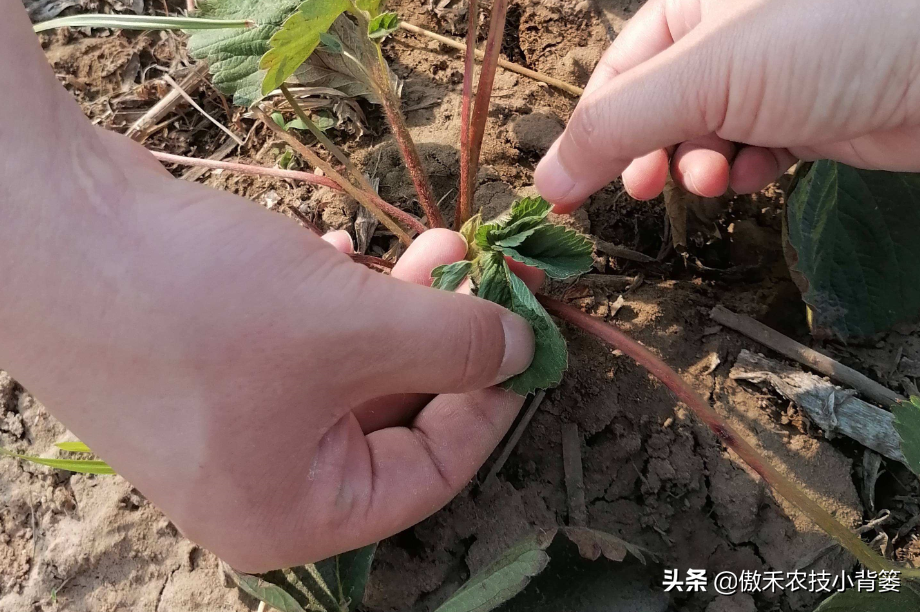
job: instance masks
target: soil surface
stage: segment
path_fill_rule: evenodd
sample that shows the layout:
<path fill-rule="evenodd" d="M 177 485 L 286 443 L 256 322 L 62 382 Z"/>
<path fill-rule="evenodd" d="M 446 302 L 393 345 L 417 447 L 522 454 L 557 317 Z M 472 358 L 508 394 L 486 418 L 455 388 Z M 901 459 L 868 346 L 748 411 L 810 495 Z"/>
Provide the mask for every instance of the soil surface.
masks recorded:
<path fill-rule="evenodd" d="M 563 383 L 547 395 L 496 480 L 482 484 L 496 456 L 451 504 L 424 522 L 380 544 L 363 606 L 374 611 L 432 611 L 471 575 L 535 529 L 570 524 L 563 464 L 563 426 L 577 424 L 581 445 L 588 524 L 652 551 L 658 560 L 648 564 L 581 561 L 571 550 L 550 551 L 554 562 L 525 594 L 505 605 L 506 610 L 682 610 L 700 612 L 812 610 L 822 596 L 802 592 L 718 597 L 713 593 L 661 593 L 663 569 L 730 571 L 852 570 L 855 562 L 786 502 L 777 498 L 661 385 L 628 358 L 565 326 L 571 364 Z M 817 343 L 808 338 L 803 305 L 783 261 L 781 242 L 782 183 L 761 194 L 701 205 L 690 228 L 688 258 L 669 250 L 663 203 L 631 201 L 617 182 L 599 193 L 567 222 L 610 242 L 660 259 L 646 264 L 601 255 L 592 279 L 548 288 L 550 292 L 618 325 L 675 367 L 721 414 L 782 471 L 848 526 L 859 527 L 889 509 L 891 519 L 864 537 L 886 536 L 891 557 L 920 565 L 920 544 L 903 524 L 920 513 L 917 481 L 899 465 L 884 462 L 880 478 L 864 479 L 864 449 L 844 440 L 827 440 L 791 405 L 765 390 L 730 380 L 727 375 L 741 348 L 771 354 L 763 347 L 710 321 L 709 312 L 716 303 L 754 317 L 849 364 L 901 392 L 912 392 L 920 369 L 920 333 L 905 328 L 860 347 Z M 0 611 L 51 610 L 254 611 L 257 602 L 226 585 L 216 557 L 182 538 L 166 518 L 120 477 L 80 476 L 0 457 Z M 51 64 L 94 122 L 122 132 L 170 89 L 161 78 L 166 69 L 178 80 L 191 71 L 179 34 L 63 31 L 41 37 Z M 576 98 L 515 74 L 498 71 L 476 198 L 487 217 L 503 212 L 518 194 L 532 193 L 532 170 L 575 108 Z M 503 53 L 509 60 L 583 86 L 603 51 L 641 2 L 634 0 L 522 0 L 512 4 Z M 400 79 L 407 118 L 446 215 L 452 216 L 458 178 L 460 56 L 436 43 L 400 31 L 385 47 L 393 69 Z M 265 178 L 174 168 L 176 174 L 243 195 L 288 217 L 308 217 L 325 229 L 348 229 L 375 255 L 394 255 L 393 237 L 368 225 L 354 203 L 328 190 Z M 145 140 L 150 149 L 274 165 L 284 150 L 237 108 L 228 112 L 221 97 L 207 85 L 194 94 L 200 106 L 248 140 L 245 147 L 226 148 L 226 137 L 189 105 L 179 105 Z M 412 187 L 378 110 L 363 102 L 355 107 L 331 109 L 342 121 L 331 133 L 379 183 L 382 198 L 420 215 Z M 14 451 L 58 457 L 53 443 L 70 435 L 30 393 L 0 371 L 0 445 Z M 390 2 L 407 21 L 452 36 L 465 36 L 465 1 L 413 2 Z"/>

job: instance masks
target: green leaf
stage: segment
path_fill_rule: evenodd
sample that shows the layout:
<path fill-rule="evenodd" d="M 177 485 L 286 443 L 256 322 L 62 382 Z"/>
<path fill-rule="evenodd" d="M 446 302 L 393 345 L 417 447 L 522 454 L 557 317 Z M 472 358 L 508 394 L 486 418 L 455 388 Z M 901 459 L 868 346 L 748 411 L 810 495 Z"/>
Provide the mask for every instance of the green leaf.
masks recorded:
<path fill-rule="evenodd" d="M 339 54 L 343 54 L 343 46 L 340 40 L 334 35 L 327 32 L 320 33 L 320 41 L 322 44 L 324 50 L 330 53 Z"/>
<path fill-rule="evenodd" d="M 398 29 L 400 20 L 399 16 L 393 12 L 387 12 L 376 16 L 368 23 L 368 37 L 375 40 L 384 38 Z"/>
<path fill-rule="evenodd" d="M 55 446 L 62 450 L 70 452 L 77 452 L 92 453 L 91 449 L 85 444 L 76 440 L 71 442 L 59 442 L 55 443 Z"/>
<path fill-rule="evenodd" d="M 286 130 L 288 125 L 285 121 L 282 113 L 278 112 L 272 112 L 271 117 L 276 124 L 283 129 Z"/>
<path fill-rule="evenodd" d="M 826 599 L 814 612 L 915 612 L 920 609 L 920 587 L 916 583 L 904 582 L 898 592 L 887 592 L 883 593 L 866 591 L 860 592 L 852 588 Z"/>
<path fill-rule="evenodd" d="M 254 575 L 244 574 L 229 570 L 241 590 L 260 601 L 264 601 L 271 608 L 280 612 L 305 612 L 295 599 L 279 586 Z"/>
<path fill-rule="evenodd" d="M 587 272 L 593 264 L 593 245 L 586 236 L 560 225 L 544 224 L 521 234 L 496 242 L 495 245 L 501 252 L 519 262 L 544 270 L 551 278 L 562 279 Z M 515 242 L 523 234 L 523 239 Z"/>
<path fill-rule="evenodd" d="M 432 287 L 449 291 L 454 291 L 470 273 L 472 266 L 472 262 L 464 260 L 445 265 L 438 266 L 432 271 L 431 276 L 433 280 Z"/>
<path fill-rule="evenodd" d="M 434 612 L 487 612 L 496 608 L 522 591 L 534 576 L 540 573 L 549 564 L 549 557 L 545 551 L 555 537 L 555 528 L 527 538 L 506 551 L 502 556 L 473 576 Z"/>
<path fill-rule="evenodd" d="M 105 475 L 111 475 L 115 474 L 114 470 L 107 464 L 100 460 L 66 459 L 54 459 L 23 455 L 11 452 L 5 449 L 0 448 L 0 454 L 5 455 L 34 463 L 68 471 L 81 473 Z"/>
<path fill-rule="evenodd" d="M 911 396 L 909 402 L 900 402 L 891 407 L 896 419 L 894 425 L 900 437 L 900 446 L 906 460 L 907 464 L 914 473 L 920 476 L 920 397 Z"/>
<path fill-rule="evenodd" d="M 36 33 L 60 27 L 74 27 L 108 28 L 126 30 L 192 30 L 243 29 L 254 24 L 249 20 L 244 18 L 236 19 L 210 19 L 195 17 L 179 17 L 136 15 L 98 14 L 80 14 L 46 21 L 34 25 L 33 29 Z"/>
<path fill-rule="evenodd" d="M 814 331 L 845 339 L 872 335 L 889 329 L 898 322 L 916 322 L 920 313 L 920 250 L 915 246 L 920 232 L 920 174 L 895 173 L 860 170 L 830 161 L 815 162 L 795 188 L 787 204 L 786 229 L 791 267 L 805 299 L 812 309 Z"/>
<path fill-rule="evenodd" d="M 363 548 L 338 555 L 310 565 L 269 572 L 261 575 L 242 574 L 231 570 L 231 574 L 242 590 L 281 612 L 352 612 L 361 605 L 376 548 L 376 543 Z"/>
<path fill-rule="evenodd" d="M 510 273 L 502 255 L 498 253 L 491 252 L 482 254 L 477 261 L 479 265 L 477 284 L 475 293 L 479 297 L 497 304 L 509 309 L 512 307 L 512 291 L 509 277 Z"/>
<path fill-rule="evenodd" d="M 503 225 L 508 226 L 524 219 L 530 218 L 545 219 L 552 210 L 552 205 L 541 197 L 526 197 L 518 200 L 513 204 L 507 222 Z"/>
<path fill-rule="evenodd" d="M 542 198 L 524 198 L 516 201 L 507 215 L 494 222 L 483 226 L 476 232 L 476 243 L 483 248 L 490 248 L 500 243 L 507 246 L 515 246 L 521 243 L 529 234 L 534 229 L 545 223 L 545 219 L 551 210 L 551 205 Z"/>
<path fill-rule="evenodd" d="M 503 387 L 521 395 L 526 395 L 538 389 L 550 388 L 559 384 L 567 367 L 568 357 L 565 340 L 557 326 L 523 281 L 511 272 L 503 260 L 505 272 L 511 286 L 511 310 L 525 318 L 534 329 L 535 341 L 535 351 L 533 361 L 527 370 L 503 383 Z"/>
<path fill-rule="evenodd" d="M 300 5 L 298 10 L 285 21 L 280 30 L 274 33 L 269 42 L 270 48 L 260 61 L 259 67 L 267 71 L 261 87 L 262 96 L 267 95 L 285 82 L 310 55 L 319 43 L 321 34 L 327 31 L 338 17 L 350 7 L 348 0 L 307 0 Z"/>
<path fill-rule="evenodd" d="M 261 88 L 265 72 L 259 69 L 259 61 L 268 50 L 271 37 L 292 14 L 296 12 L 303 0 L 274 0 L 267 2 L 256 0 L 200 0 L 198 16 L 215 19 L 247 19 L 255 25 L 244 30 L 196 30 L 189 33 L 188 52 L 193 58 L 207 61 L 214 85 L 225 94 L 232 95 L 235 104 L 248 107 L 262 99 Z"/>

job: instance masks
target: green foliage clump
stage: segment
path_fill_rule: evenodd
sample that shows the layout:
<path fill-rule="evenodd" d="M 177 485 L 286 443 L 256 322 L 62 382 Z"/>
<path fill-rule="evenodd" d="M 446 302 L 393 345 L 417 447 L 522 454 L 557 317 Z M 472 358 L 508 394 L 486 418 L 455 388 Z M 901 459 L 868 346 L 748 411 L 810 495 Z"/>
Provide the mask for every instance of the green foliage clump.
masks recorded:
<path fill-rule="evenodd" d="M 546 220 L 552 206 L 540 197 L 522 199 L 514 203 L 508 215 L 493 222 L 483 223 L 480 214 L 470 220 L 460 231 L 469 244 L 466 260 L 436 268 L 432 273 L 433 287 L 454 291 L 467 276 L 471 279 L 474 295 L 501 305 L 525 318 L 534 329 L 536 344 L 534 360 L 528 370 L 504 383 L 504 387 L 522 395 L 558 385 L 567 366 L 567 351 L 564 338 L 550 316 L 524 283 L 509 268 L 506 258 L 543 270 L 550 278 L 563 279 L 587 272 L 593 264 L 593 245 L 587 237 L 567 227 Z"/>

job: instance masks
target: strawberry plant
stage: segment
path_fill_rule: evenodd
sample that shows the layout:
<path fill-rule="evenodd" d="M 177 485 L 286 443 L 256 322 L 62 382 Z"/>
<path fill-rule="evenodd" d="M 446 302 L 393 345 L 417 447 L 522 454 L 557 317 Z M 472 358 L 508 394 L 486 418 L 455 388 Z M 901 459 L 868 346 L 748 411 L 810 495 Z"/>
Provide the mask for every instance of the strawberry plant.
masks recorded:
<path fill-rule="evenodd" d="M 37 25 L 36 30 L 68 25 L 147 29 L 166 28 L 187 30 L 191 55 L 208 63 L 214 85 L 244 107 L 312 166 L 371 212 L 405 245 L 425 229 L 446 226 L 400 108 L 398 89 L 380 45 L 399 25 L 398 15 L 381 11 L 380 0 L 203 0 L 197 18 L 124 17 L 80 15 Z M 566 344 L 553 316 L 593 335 L 637 361 L 664 384 L 776 491 L 847 548 L 866 568 L 875 571 L 897 569 L 772 466 L 755 448 L 739 436 L 679 375 L 648 350 L 614 327 L 552 298 L 533 294 L 507 264 L 510 260 L 541 269 L 552 279 L 566 279 L 586 272 L 593 265 L 593 244 L 583 235 L 547 220 L 552 207 L 540 198 L 523 198 L 499 219 L 487 220 L 476 214 L 474 185 L 509 1 L 494 0 L 478 85 L 473 92 L 473 72 L 479 13 L 477 0 L 471 0 L 462 93 L 459 201 L 453 222 L 468 244 L 466 259 L 433 270 L 434 287 L 452 292 L 468 279 L 473 294 L 519 313 L 533 326 L 537 344 L 531 368 L 503 384 L 521 395 L 558 385 L 567 366 Z M 786 233 L 794 268 L 806 285 L 805 299 L 814 308 L 816 324 L 841 336 L 872 333 L 915 314 L 920 305 L 915 265 L 907 273 L 888 269 L 889 263 L 917 260 L 898 223 L 903 215 L 919 215 L 920 184 L 917 177 L 885 176 L 820 162 L 805 171 L 789 203 Z M 313 79 L 324 69 L 330 78 L 343 75 L 360 85 L 361 92 L 382 107 L 424 211 L 425 223 L 382 200 L 362 173 L 301 106 L 287 83 L 300 71 L 310 72 Z M 262 576 L 235 575 L 242 589 L 280 610 L 352 610 L 359 602 L 373 553 L 372 546 L 313 565 Z M 524 587 L 528 578 L 543 567 L 546 539 L 511 552 L 510 563 L 525 557 L 524 572 L 508 571 L 508 563 L 499 563 L 488 576 L 476 576 L 444 610 L 490 610 Z M 905 456 L 920 464 L 918 402 L 897 409 Z M 887 600 L 894 609 L 916 609 L 914 597 L 920 589 L 920 571 L 903 570 L 908 582 L 905 593 Z M 876 284 L 853 278 L 839 262 L 849 257 L 865 270 L 890 270 L 892 282 Z M 260 102 L 278 92 L 297 116 L 290 122 L 263 109 Z M 299 139 L 293 130 L 309 132 L 343 168 L 342 172 Z M 853 594 L 841 594 L 827 601 L 821 610 L 850 610 Z M 853 208 L 868 197 L 878 199 L 878 206 L 854 216 Z M 485 583 L 497 591 L 495 597 L 471 597 Z M 82 467 L 64 460 L 41 460 L 47 465 L 68 469 Z M 866 297 L 870 301 L 861 308 L 853 304 Z M 833 248 L 840 257 L 823 257 Z M 888 202 L 902 206 L 891 213 Z M 872 250 L 878 239 L 884 248 Z M 841 292 L 841 284 L 855 288 Z"/>

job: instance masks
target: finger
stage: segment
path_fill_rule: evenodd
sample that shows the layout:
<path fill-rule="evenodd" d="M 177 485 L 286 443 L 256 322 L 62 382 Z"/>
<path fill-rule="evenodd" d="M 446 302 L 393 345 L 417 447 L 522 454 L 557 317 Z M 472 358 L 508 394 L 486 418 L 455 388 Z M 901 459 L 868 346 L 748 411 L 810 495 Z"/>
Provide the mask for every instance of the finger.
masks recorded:
<path fill-rule="evenodd" d="M 725 117 L 727 104 L 728 62 L 714 62 L 713 57 L 726 54 L 725 48 L 713 50 L 715 38 L 699 36 L 696 30 L 646 62 L 620 75 L 581 100 L 563 134 L 550 149 L 535 171 L 535 184 L 542 195 L 563 211 L 575 209 L 588 197 L 618 176 L 634 159 L 659 149 L 715 132 Z"/>
<path fill-rule="evenodd" d="M 390 276 L 425 286 L 432 284 L 431 272 L 435 267 L 459 261 L 465 257 L 467 248 L 466 242 L 458 233 L 444 229 L 432 229 L 422 234 L 413 242 L 394 267 Z M 430 394 L 407 394 L 406 393 L 373 398 L 361 404 L 352 411 L 364 432 L 369 433 L 383 428 L 406 424 L 411 421 L 426 404 L 434 397 Z"/>
<path fill-rule="evenodd" d="M 585 95 L 592 93 L 617 76 L 653 57 L 668 48 L 698 24 L 700 20 L 699 0 L 688 0 L 676 3 L 663 0 L 650 0 L 644 4 L 628 22 L 624 29 L 615 39 L 603 56 L 594 71 L 585 89 Z"/>
<path fill-rule="evenodd" d="M 701 197 L 717 197 L 723 195 L 729 186 L 730 165 L 735 156 L 736 146 L 731 142 L 724 140 L 713 134 L 682 143 L 677 147 L 672 164 L 672 171 L 674 178 L 684 189 Z"/>
<path fill-rule="evenodd" d="M 472 296 L 438 290 L 355 269 L 354 273 L 362 272 L 362 282 L 352 284 L 361 290 L 350 302 L 355 302 L 355 312 L 337 314 L 355 321 L 358 338 L 348 340 L 340 333 L 340 342 L 353 342 L 357 346 L 387 346 L 387 355 L 382 360 L 376 351 L 354 351 L 350 359 L 352 375 L 345 393 L 351 393 L 352 406 L 374 397 L 398 393 L 453 393 L 471 391 L 494 385 L 526 369 L 532 359 L 534 347 L 533 330 L 526 320 L 498 305 Z"/>
<path fill-rule="evenodd" d="M 774 182 L 794 165 L 797 160 L 787 149 L 772 149 L 757 147 L 744 147 L 738 153 L 731 167 L 731 187 L 736 193 L 746 194 L 759 192 Z"/>
<path fill-rule="evenodd" d="M 355 504 L 353 513 L 339 533 L 355 538 L 341 547 L 354 548 L 388 537 L 422 520 L 436 511 L 451 499 L 469 482 L 509 429 L 523 403 L 523 398 L 497 387 L 462 395 L 441 395 L 428 404 L 409 427 L 397 427 L 380 430 L 366 436 L 366 449 L 354 444 L 357 449 L 349 459 L 347 473 L 340 474 L 347 488 L 366 496 Z M 322 449 L 330 447 L 333 441 L 324 441 Z"/>
<path fill-rule="evenodd" d="M 419 235 L 395 265 L 390 276 L 412 283 L 425 286 L 430 286 L 432 282 L 431 273 L 434 268 L 464 259 L 467 251 L 467 245 L 464 239 L 458 233 L 445 229 L 431 229 Z"/>
<path fill-rule="evenodd" d="M 346 254 L 350 254 L 354 253 L 354 246 L 350 234 L 344 230 L 336 230 L 322 235 L 323 240 L 331 244 L 339 251 Z"/>
<path fill-rule="evenodd" d="M 630 196 L 639 200 L 650 200 L 656 198 L 663 190 L 668 176 L 669 160 L 668 152 L 662 148 L 633 160 L 623 172 L 622 178 L 625 189 Z"/>

